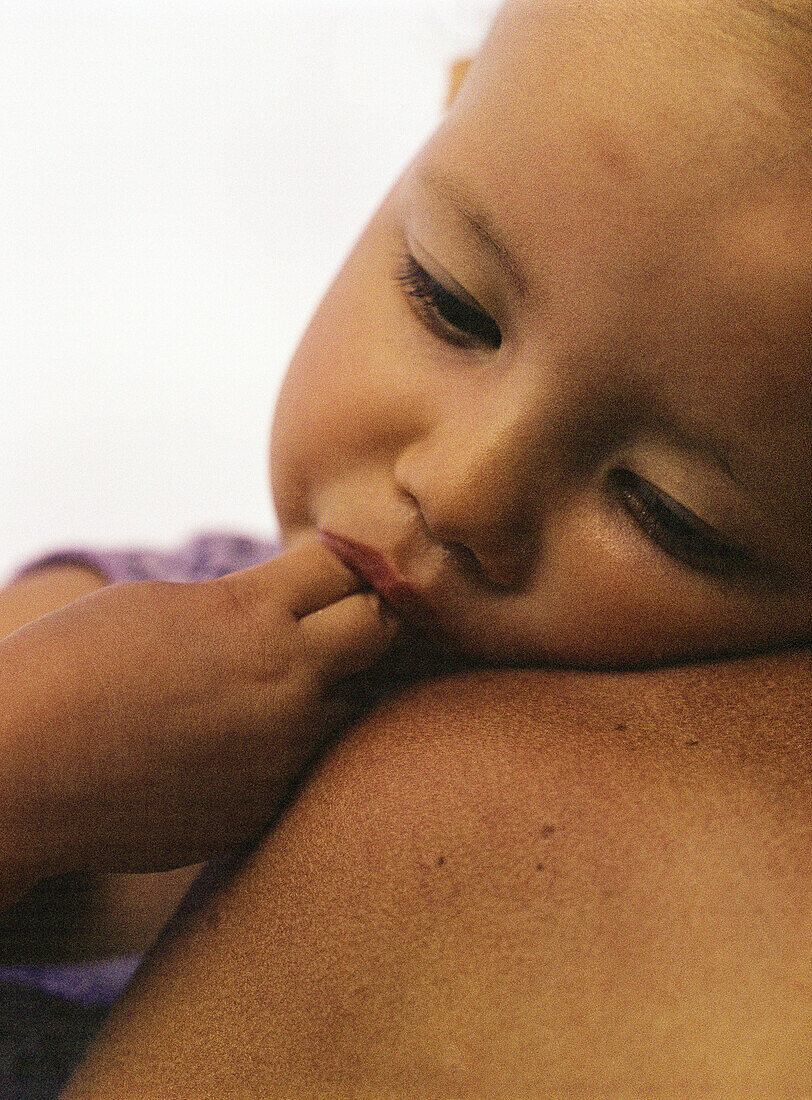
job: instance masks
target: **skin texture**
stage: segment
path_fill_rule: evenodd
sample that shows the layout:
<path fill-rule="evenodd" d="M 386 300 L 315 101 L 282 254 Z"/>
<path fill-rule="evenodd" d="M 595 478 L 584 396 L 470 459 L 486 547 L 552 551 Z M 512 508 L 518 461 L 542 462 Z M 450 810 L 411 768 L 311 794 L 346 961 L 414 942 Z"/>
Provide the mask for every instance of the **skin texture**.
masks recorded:
<path fill-rule="evenodd" d="M 776 644 L 808 636 L 810 630 L 812 401 L 808 378 L 812 309 L 812 190 L 802 177 L 771 172 L 779 108 L 773 89 L 714 36 L 684 20 L 682 4 L 603 3 L 589 6 L 509 4 L 445 121 L 383 203 L 315 315 L 291 366 L 277 410 L 270 454 L 274 497 L 286 533 L 320 527 L 375 547 L 424 593 L 451 648 L 485 659 L 621 665 Z M 692 568 L 655 545 L 618 500 L 611 478 L 621 468 L 643 477 L 749 551 L 760 563 L 745 575 Z M 458 347 L 437 334 L 394 276 L 409 248 L 435 279 L 460 288 L 500 325 L 501 347 Z M 449 174 L 489 212 L 489 222 L 522 273 L 523 293 L 426 181 Z"/>
<path fill-rule="evenodd" d="M 444 124 L 388 196 L 319 309 L 292 365 L 275 420 L 271 475 L 280 518 L 289 538 L 320 527 L 373 546 L 425 595 L 448 647 L 469 658 L 622 666 L 807 639 L 810 629 L 810 226 L 808 185 L 786 165 L 772 171 L 780 107 L 775 87 L 683 3 L 509 4 Z M 370 1097 L 381 1098 L 619 1096 L 804 1097 L 810 1081 L 809 655 L 802 653 L 629 672 L 487 671 L 417 686 L 350 731 L 306 778 L 281 819 L 225 887 L 165 940 L 114 1015 L 69 1094 L 73 1100 L 111 1096 Z M 712 575 L 663 551 L 609 489 L 619 467 L 645 478 L 750 551 L 757 569 Z M 394 278 L 407 245 L 435 279 L 462 290 L 500 326 L 500 347 L 456 342 Z M 428 197 L 427 177 L 451 171 L 479 199 L 522 274 L 513 278 L 444 200 Z"/>
<path fill-rule="evenodd" d="M 134 953 L 149 947 L 169 915 L 183 897 L 200 866 L 149 874 L 96 875 L 78 880 L 72 875 L 44 883 L 33 893 L 0 916 L 0 959 L 4 962 L 60 961 Z M 79 565 L 61 564 L 26 574 L 0 593 L 0 638 L 31 622 L 107 585 L 106 579 L 92 570 Z"/>
<path fill-rule="evenodd" d="M 260 830 L 324 738 L 358 714 L 352 677 L 376 665 L 402 627 L 391 615 L 381 613 L 381 601 L 312 534 L 271 561 L 210 581 L 187 584 L 149 582 L 109 585 L 22 627 L 0 641 L 0 740 L 3 762 L 0 795 L 0 904 L 11 904 L 44 878 L 63 874 L 161 870 L 189 865 L 221 854 Z"/>
<path fill-rule="evenodd" d="M 107 1097 L 388 1098 L 642 1097 L 799 1098 L 809 1094 L 809 1038 L 812 1031 L 808 708 L 803 699 L 810 672 L 808 655 L 626 674 L 502 671 L 425 684 L 389 704 L 339 742 L 312 774 L 276 828 L 223 889 L 162 945 L 121 1004 L 68 1095 L 73 1100 Z"/>

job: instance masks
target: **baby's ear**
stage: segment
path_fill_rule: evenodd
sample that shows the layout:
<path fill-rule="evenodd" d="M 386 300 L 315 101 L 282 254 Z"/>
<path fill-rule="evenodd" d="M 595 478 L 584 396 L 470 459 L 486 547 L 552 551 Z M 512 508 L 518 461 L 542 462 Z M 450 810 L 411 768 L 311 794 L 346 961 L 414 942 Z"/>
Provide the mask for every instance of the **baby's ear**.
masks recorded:
<path fill-rule="evenodd" d="M 471 65 L 473 59 L 470 57 L 462 57 L 454 60 L 449 67 L 447 91 L 445 101 L 445 107 L 449 108 L 454 101 Z"/>

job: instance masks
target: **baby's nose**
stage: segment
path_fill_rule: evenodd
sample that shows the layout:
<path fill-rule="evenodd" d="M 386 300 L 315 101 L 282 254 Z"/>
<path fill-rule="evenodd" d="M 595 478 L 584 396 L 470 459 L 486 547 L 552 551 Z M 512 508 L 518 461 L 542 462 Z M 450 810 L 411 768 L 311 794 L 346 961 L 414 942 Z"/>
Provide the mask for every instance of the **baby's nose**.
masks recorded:
<path fill-rule="evenodd" d="M 433 538 L 458 554 L 460 562 L 472 557 L 489 582 L 506 587 L 518 586 L 526 575 L 538 551 L 540 539 L 542 445 L 531 403 L 516 393 L 507 398 L 477 401 L 464 412 L 442 418 L 427 434 L 412 443 L 399 457 L 395 472 L 397 485 L 415 501 Z"/>

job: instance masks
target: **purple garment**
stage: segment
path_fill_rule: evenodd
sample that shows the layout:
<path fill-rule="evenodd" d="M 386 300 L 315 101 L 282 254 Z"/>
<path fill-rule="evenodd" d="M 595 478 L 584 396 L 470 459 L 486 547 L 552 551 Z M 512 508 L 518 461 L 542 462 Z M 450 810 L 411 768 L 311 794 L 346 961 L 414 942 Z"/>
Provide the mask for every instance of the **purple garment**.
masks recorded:
<path fill-rule="evenodd" d="M 0 966 L 0 982 L 33 987 L 45 992 L 59 996 L 86 1007 L 110 1007 L 118 998 L 134 974 L 142 956 L 132 955 L 59 965 L 14 964 Z"/>
<path fill-rule="evenodd" d="M 141 957 L 136 955 L 55 966 L 21 965 L 0 966 L 0 1100 L 57 1097 L 112 1004 L 118 999 L 137 968 Z M 278 542 L 225 532 L 204 532 L 171 551 L 148 549 L 118 549 L 106 550 L 78 547 L 56 550 L 27 563 L 14 574 L 15 579 L 40 568 L 60 563 L 80 563 L 95 569 L 113 584 L 150 579 L 183 582 L 213 579 L 269 560 L 279 552 Z"/>
<path fill-rule="evenodd" d="M 152 549 L 94 549 L 86 547 L 61 548 L 47 553 L 27 563 L 15 572 L 13 579 L 47 566 L 69 563 L 87 565 L 100 573 L 112 583 L 146 580 L 193 581 L 212 579 L 271 559 L 279 550 L 279 542 L 254 538 L 234 533 L 218 532 L 204 532 L 173 550 L 167 551 Z"/>

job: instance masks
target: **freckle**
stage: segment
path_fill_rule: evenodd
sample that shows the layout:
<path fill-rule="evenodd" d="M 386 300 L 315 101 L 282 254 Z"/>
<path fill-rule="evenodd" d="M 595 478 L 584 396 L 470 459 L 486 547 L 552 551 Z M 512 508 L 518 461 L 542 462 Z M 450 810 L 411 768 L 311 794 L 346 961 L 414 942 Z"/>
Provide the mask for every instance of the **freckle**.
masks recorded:
<path fill-rule="evenodd" d="M 622 180 L 628 180 L 634 176 L 634 165 L 627 149 L 619 138 L 606 127 L 598 127 L 592 135 L 595 141 L 596 158 L 608 170 L 611 175 L 618 177 Z"/>
<path fill-rule="evenodd" d="M 543 871 L 545 866 L 543 863 L 538 863 L 536 866 L 536 870 L 539 871 Z"/>
<path fill-rule="evenodd" d="M 442 867 L 445 863 L 445 858 L 442 854 L 438 858 L 437 862 L 437 866 Z"/>
<path fill-rule="evenodd" d="M 556 825 L 548 824 L 541 827 L 541 835 L 544 839 L 550 836 L 556 831 Z"/>
<path fill-rule="evenodd" d="M 623 732 L 627 731 L 627 724 L 622 723 L 615 725 L 615 730 L 619 732 Z"/>

